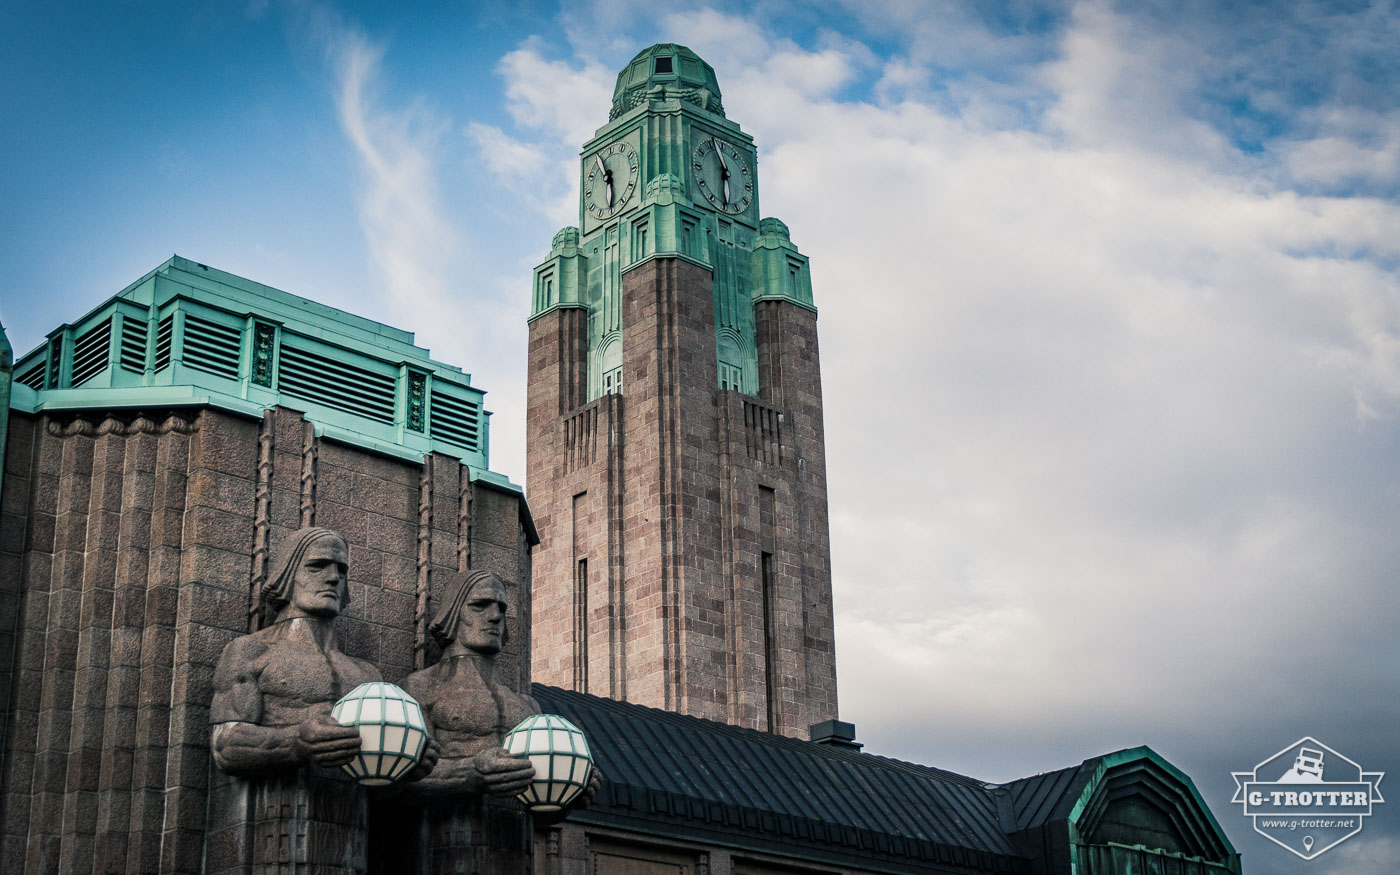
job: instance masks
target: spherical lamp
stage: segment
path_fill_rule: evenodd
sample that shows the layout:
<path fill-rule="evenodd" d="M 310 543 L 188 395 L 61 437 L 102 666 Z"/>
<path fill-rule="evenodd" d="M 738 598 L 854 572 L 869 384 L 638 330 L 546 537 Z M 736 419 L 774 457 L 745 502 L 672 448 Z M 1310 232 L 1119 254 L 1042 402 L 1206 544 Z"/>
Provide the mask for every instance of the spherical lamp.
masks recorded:
<path fill-rule="evenodd" d="M 516 797 L 533 812 L 546 813 L 559 811 L 574 801 L 587 785 L 592 769 L 592 758 L 587 741 L 582 731 L 568 720 L 558 715 L 537 714 L 525 719 L 505 736 L 504 745 L 507 751 L 516 756 L 529 758 L 536 772 L 532 785 Z"/>
<path fill-rule="evenodd" d="M 359 728 L 362 746 L 355 759 L 341 767 L 363 785 L 380 786 L 389 784 L 403 776 L 418 763 L 427 740 L 426 725 L 418 702 L 398 686 L 385 682 L 371 682 L 360 685 L 338 701 L 332 709 L 332 716 L 343 725 Z"/>

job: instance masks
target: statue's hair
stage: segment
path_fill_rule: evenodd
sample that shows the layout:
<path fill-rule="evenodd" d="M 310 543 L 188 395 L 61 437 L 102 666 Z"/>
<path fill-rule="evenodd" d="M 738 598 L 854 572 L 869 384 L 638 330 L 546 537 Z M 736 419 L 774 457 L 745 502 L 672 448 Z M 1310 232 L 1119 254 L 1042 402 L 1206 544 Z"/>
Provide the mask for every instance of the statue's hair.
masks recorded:
<path fill-rule="evenodd" d="M 275 569 L 261 589 L 262 598 L 278 612 L 289 602 L 297 570 L 301 565 L 306 552 L 314 542 L 327 538 L 333 538 L 345 543 L 343 536 L 334 530 L 321 527 L 307 527 L 298 531 L 283 546 L 281 555 Z M 347 586 L 342 593 L 341 606 L 342 612 L 350 603 L 349 590 Z"/>
<path fill-rule="evenodd" d="M 475 587 L 492 582 L 498 583 L 504 591 L 506 584 L 496 575 L 487 571 L 476 571 L 460 575 L 454 575 L 452 581 L 447 587 L 442 603 L 433 617 L 429 630 L 437 644 L 443 648 L 455 641 L 462 608 L 467 602 L 471 592 Z M 502 628 L 501 645 L 503 649 L 508 639 L 508 624 Z"/>

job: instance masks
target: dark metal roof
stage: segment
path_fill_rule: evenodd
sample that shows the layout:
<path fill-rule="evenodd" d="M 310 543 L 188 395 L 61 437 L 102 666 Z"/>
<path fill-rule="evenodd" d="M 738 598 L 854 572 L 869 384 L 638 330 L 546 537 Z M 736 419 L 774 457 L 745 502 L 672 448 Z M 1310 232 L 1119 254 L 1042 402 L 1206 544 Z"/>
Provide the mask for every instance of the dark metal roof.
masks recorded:
<path fill-rule="evenodd" d="M 1076 795 L 1082 788 L 1074 779 L 1082 771 L 1082 766 L 1074 766 L 1021 779 L 1003 785 L 1010 798 L 1014 824 L 1008 823 L 1007 830 L 1018 831 L 1040 827 L 1055 817 L 1059 805 L 1073 784 L 1076 788 Z"/>
<path fill-rule="evenodd" d="M 858 862 L 861 868 L 916 872 L 1022 872 L 1026 865 L 999 824 L 993 791 L 981 782 L 943 770 L 728 725 L 536 684 L 533 690 L 545 711 L 563 715 L 585 731 L 606 781 L 593 806 L 574 815 L 574 819 L 651 833 L 836 862 Z"/>

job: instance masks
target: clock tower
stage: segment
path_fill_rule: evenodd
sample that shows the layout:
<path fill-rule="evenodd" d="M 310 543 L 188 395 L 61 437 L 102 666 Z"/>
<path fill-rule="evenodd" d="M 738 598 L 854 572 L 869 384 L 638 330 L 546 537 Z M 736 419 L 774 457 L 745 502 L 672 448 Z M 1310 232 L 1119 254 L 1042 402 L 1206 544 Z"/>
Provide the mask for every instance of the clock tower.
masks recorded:
<path fill-rule="evenodd" d="M 686 47 L 662 43 L 639 53 L 618 76 L 609 119 L 583 147 L 580 162 L 580 225 L 556 233 L 549 256 L 534 272 L 528 372 L 527 490 L 540 538 L 533 560 L 534 676 L 536 681 L 792 736 L 806 737 L 811 724 L 837 717 L 823 425 L 816 327 L 808 265 L 780 220 L 761 217 L 756 152 L 752 138 L 725 116 L 714 69 Z"/>

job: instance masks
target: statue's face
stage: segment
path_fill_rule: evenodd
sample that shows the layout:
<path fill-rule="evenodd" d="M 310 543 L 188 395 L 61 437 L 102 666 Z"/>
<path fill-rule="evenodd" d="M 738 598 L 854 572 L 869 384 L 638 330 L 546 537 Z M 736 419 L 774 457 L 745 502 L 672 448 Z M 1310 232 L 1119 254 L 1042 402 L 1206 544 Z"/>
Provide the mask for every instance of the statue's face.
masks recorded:
<path fill-rule="evenodd" d="M 289 606 L 300 614 L 323 617 L 334 617 L 340 613 L 347 587 L 348 549 L 344 541 L 337 537 L 323 537 L 307 547 L 300 565 L 295 572 Z"/>
<path fill-rule="evenodd" d="M 494 654 L 501 650 L 505 626 L 505 616 L 507 608 L 504 588 L 498 581 L 490 580 L 473 587 L 459 616 L 456 640 L 465 647 L 479 652 Z"/>

